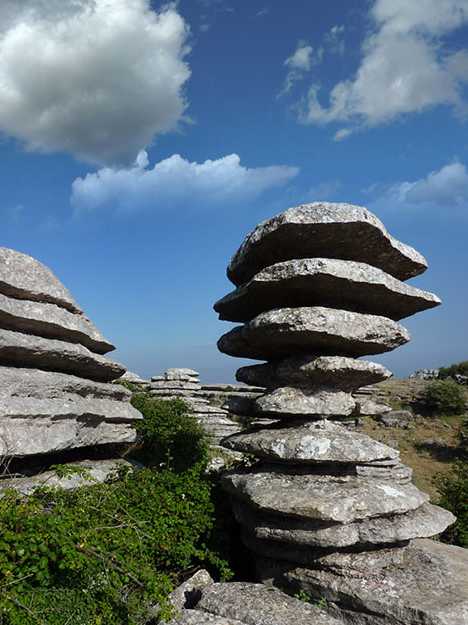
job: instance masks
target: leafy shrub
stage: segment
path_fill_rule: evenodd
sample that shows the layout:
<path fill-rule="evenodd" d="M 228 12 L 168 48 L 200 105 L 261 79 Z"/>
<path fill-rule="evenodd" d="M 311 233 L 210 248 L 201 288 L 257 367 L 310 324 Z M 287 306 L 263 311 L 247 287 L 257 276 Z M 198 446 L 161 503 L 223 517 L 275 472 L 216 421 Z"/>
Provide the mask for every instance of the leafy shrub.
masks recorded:
<path fill-rule="evenodd" d="M 184 414 L 185 407 L 179 402 L 154 401 L 146 397 L 134 400 L 145 416 L 139 429 L 142 440 L 137 452 L 153 460 L 154 467 L 122 472 L 108 483 L 89 485 L 74 491 L 43 489 L 26 498 L 11 490 L 0 501 L 0 625 L 67 625 L 138 625 L 148 622 L 148 607 L 158 604 L 164 607 L 164 600 L 171 589 L 193 566 L 202 563 L 214 572 L 229 573 L 226 562 L 210 547 L 215 521 L 212 484 L 205 473 L 206 445 L 195 421 Z M 181 463 L 177 458 L 184 440 L 189 442 L 189 453 Z M 165 466 L 159 469 L 160 459 Z"/>
<path fill-rule="evenodd" d="M 468 463 L 462 460 L 455 463 L 451 470 L 448 474 L 442 474 L 436 477 L 435 482 L 440 494 L 439 504 L 443 507 L 451 511 L 457 518 L 457 522 L 452 526 L 446 530 L 442 537 L 444 541 L 467 548 L 468 546 Z"/>
<path fill-rule="evenodd" d="M 431 412 L 446 415 L 462 414 L 465 409 L 465 396 L 462 388 L 454 381 L 450 379 L 445 380 L 436 380 L 430 383 L 427 387 L 424 398 L 424 403 Z"/>
<path fill-rule="evenodd" d="M 453 377 L 458 374 L 464 376 L 468 376 L 468 361 L 462 361 L 462 362 L 445 367 L 439 369 L 439 378 L 443 379 Z"/>
<path fill-rule="evenodd" d="M 163 467 L 171 469 L 177 472 L 185 470 L 189 467 L 200 464 L 206 466 L 208 459 L 208 446 L 204 431 L 195 419 L 187 414 L 187 405 L 179 399 L 169 401 L 156 399 L 145 393 L 138 393 L 132 397 L 132 405 L 144 415 L 144 420 L 138 422 L 136 427 L 142 438 L 142 445 L 134 452 L 137 458 L 144 464 L 151 467 Z"/>

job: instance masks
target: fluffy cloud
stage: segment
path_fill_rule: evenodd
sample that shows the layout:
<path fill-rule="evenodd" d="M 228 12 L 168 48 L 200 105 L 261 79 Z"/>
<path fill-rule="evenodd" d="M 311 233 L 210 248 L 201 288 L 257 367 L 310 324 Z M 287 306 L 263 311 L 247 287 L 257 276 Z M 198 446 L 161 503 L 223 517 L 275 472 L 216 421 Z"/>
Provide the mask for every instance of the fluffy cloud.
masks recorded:
<path fill-rule="evenodd" d="M 149 0 L 1 0 L 0 16 L 0 131 L 23 141 L 28 149 L 44 151 L 66 151 L 83 160 L 100 164 L 131 163 L 140 149 L 151 142 L 155 134 L 172 130 L 182 118 L 186 105 L 182 90 L 191 73 L 186 62 L 188 27 L 173 5 L 168 5 L 158 13 L 152 11 Z"/>
<path fill-rule="evenodd" d="M 468 51 L 448 52 L 443 45 L 443 36 L 468 22 L 468 5 L 466 0 L 419 0 L 413 3 L 406 0 L 375 0 L 370 12 L 375 27 L 363 43 L 361 65 L 354 77 L 336 84 L 330 91 L 328 105 L 323 105 L 319 99 L 320 88 L 315 84 L 311 87 L 304 101 L 300 118 L 303 123 L 314 124 L 325 124 L 333 122 L 345 122 L 351 125 L 345 131 L 341 130 L 336 138 L 341 139 L 350 134 L 352 128 L 363 126 L 373 126 L 388 122 L 403 114 L 421 111 L 430 107 L 443 104 L 452 106 L 459 114 L 466 111 L 462 95 L 463 83 L 468 82 Z"/>
<path fill-rule="evenodd" d="M 436 171 L 431 172 L 424 178 L 411 182 L 403 182 L 392 186 L 386 193 L 386 198 L 399 204 L 431 206 L 444 209 L 459 208 L 468 208 L 468 172 L 466 166 L 459 162 L 453 162 Z"/>
<path fill-rule="evenodd" d="M 77 212 L 89 212 L 99 208 L 111 208 L 126 212 L 149 207 L 154 208 L 178 205 L 187 201 L 194 203 L 201 202 L 205 205 L 252 198 L 272 187 L 283 185 L 296 176 L 299 170 L 295 167 L 275 166 L 249 169 L 241 165 L 239 155 L 232 154 L 216 160 L 208 160 L 202 163 L 190 162 L 178 155 L 174 155 L 149 168 L 147 152 L 141 151 L 133 167 L 124 169 L 106 167 L 83 178 L 78 178 L 73 182 L 71 202 Z"/>

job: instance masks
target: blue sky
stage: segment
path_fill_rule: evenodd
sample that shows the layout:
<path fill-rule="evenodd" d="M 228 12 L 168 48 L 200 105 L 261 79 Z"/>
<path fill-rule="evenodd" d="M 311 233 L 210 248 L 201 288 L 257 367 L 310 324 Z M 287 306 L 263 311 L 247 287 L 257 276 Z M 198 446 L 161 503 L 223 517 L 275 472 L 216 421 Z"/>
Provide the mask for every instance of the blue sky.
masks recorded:
<path fill-rule="evenodd" d="M 0 93 L 2 245 L 27 252 L 51 267 L 102 331 L 119 347 L 114 356 L 139 374 L 152 375 L 172 365 L 197 368 L 206 382 L 230 381 L 241 361 L 217 354 L 216 339 L 231 326 L 217 320 L 211 304 L 232 288 L 225 277 L 225 267 L 246 233 L 260 221 L 296 204 L 317 200 L 344 201 L 365 205 L 382 219 L 392 234 L 421 251 L 429 261 L 429 271 L 413 282 L 442 296 L 443 306 L 405 321 L 413 337 L 411 344 L 378 359 L 399 375 L 468 358 L 467 290 L 468 232 L 468 0 L 382 0 L 288 1 L 183 0 L 171 5 L 143 0 L 4 0 L 0 9 Z"/>

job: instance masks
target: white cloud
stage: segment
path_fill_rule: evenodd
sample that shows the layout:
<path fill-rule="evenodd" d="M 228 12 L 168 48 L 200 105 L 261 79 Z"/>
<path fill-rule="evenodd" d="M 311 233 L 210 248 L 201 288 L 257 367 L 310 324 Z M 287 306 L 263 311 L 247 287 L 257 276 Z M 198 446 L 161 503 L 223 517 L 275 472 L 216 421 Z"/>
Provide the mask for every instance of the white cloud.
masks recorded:
<path fill-rule="evenodd" d="M 311 87 L 303 103 L 300 119 L 304 124 L 327 124 L 333 122 L 345 122 L 351 125 L 345 129 L 348 135 L 358 126 L 374 126 L 388 122 L 401 115 L 421 111 L 433 106 L 445 104 L 452 107 L 460 114 L 466 112 L 466 104 L 463 100 L 463 83 L 468 83 L 468 50 L 450 52 L 445 49 L 442 37 L 468 21 L 468 0 L 419 0 L 413 3 L 406 0 L 375 0 L 370 12 L 375 27 L 365 40 L 362 48 L 363 58 L 355 76 L 336 84 L 330 91 L 328 104 L 322 104 L 319 99 L 319 88 L 316 84 Z"/>
<path fill-rule="evenodd" d="M 147 152 L 141 151 L 133 167 L 125 169 L 119 169 L 107 167 L 73 181 L 71 202 L 77 212 L 88 212 L 101 208 L 111 208 L 126 212 L 147 208 L 161 209 L 170 206 L 176 206 L 187 201 L 194 205 L 198 202 L 208 205 L 214 205 L 229 201 L 242 200 L 253 198 L 269 188 L 284 185 L 298 174 L 299 170 L 295 167 L 283 166 L 273 166 L 249 169 L 241 165 L 239 155 L 232 154 L 216 160 L 208 160 L 202 163 L 190 162 L 178 155 L 174 155 L 149 168 Z"/>
<path fill-rule="evenodd" d="M 343 55 L 345 50 L 345 43 L 344 39 L 345 25 L 334 25 L 324 37 L 324 43 L 326 46 L 328 51 L 336 54 Z"/>
<path fill-rule="evenodd" d="M 468 169 L 464 164 L 458 161 L 454 161 L 434 171 L 419 179 L 411 181 L 402 181 L 389 185 L 376 184 L 362 191 L 369 196 L 370 202 L 380 210 L 389 210 L 397 208 L 418 209 L 438 209 L 444 211 L 462 211 L 467 214 L 468 206 Z"/>
<path fill-rule="evenodd" d="M 315 58 L 313 47 L 307 44 L 307 42 L 299 41 L 295 51 L 292 55 L 285 60 L 284 65 L 288 68 L 288 72 L 284 82 L 283 88 L 279 94 L 279 97 L 290 92 L 295 83 L 303 79 L 305 74 L 310 71 L 311 67 L 315 64 L 320 62 L 323 54 L 323 49 L 320 48 L 317 52 Z"/>
<path fill-rule="evenodd" d="M 182 90 L 190 75 L 190 69 L 186 63 L 188 27 L 172 3 L 157 13 L 150 9 L 150 0 L 7 0 L 1 0 L 0 18 L 0 131 L 23 141 L 28 149 L 44 151 L 66 151 L 83 160 L 99 163 L 131 163 L 141 148 L 151 143 L 155 135 L 173 129 L 182 118 L 186 105 Z"/>

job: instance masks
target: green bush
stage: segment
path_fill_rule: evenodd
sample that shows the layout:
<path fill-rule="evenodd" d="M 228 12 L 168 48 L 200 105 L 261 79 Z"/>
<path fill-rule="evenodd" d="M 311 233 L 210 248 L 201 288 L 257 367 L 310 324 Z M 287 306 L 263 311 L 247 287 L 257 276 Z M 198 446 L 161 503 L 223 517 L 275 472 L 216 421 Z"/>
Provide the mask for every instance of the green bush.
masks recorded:
<path fill-rule="evenodd" d="M 451 511 L 457 518 L 457 522 L 452 526 L 446 530 L 442 537 L 444 541 L 464 547 L 468 549 L 468 463 L 462 460 L 455 463 L 451 470 L 448 474 L 442 474 L 436 477 L 435 482 L 440 494 L 439 504 L 443 507 Z"/>
<path fill-rule="evenodd" d="M 465 410 L 465 395 L 462 388 L 454 381 L 450 379 L 444 380 L 435 380 L 428 385 L 424 396 L 424 402 L 427 408 L 434 414 L 449 415 L 462 414 Z"/>
<path fill-rule="evenodd" d="M 197 438 L 197 423 L 182 412 L 186 408 L 178 402 L 163 402 L 140 397 L 134 401 L 146 416 L 140 427 L 141 442 L 137 452 L 155 460 L 153 468 L 122 472 L 107 483 L 90 485 L 75 491 L 44 489 L 27 498 L 11 490 L 0 501 L 0 625 L 7 625 L 140 625 L 148 622 L 148 610 L 151 605 L 164 605 L 165 597 L 187 571 L 200 564 L 222 575 L 228 576 L 227 565 L 210 545 L 215 522 L 213 487 L 205 472 L 206 445 L 202 436 Z M 173 454 L 180 453 L 183 440 L 190 442 L 190 453 L 182 464 Z M 173 428 L 170 423 L 171 414 L 174 418 Z"/>
<path fill-rule="evenodd" d="M 468 361 L 462 361 L 462 362 L 445 367 L 439 369 L 439 377 L 442 379 L 453 377 L 458 374 L 461 375 L 468 376 Z"/>

